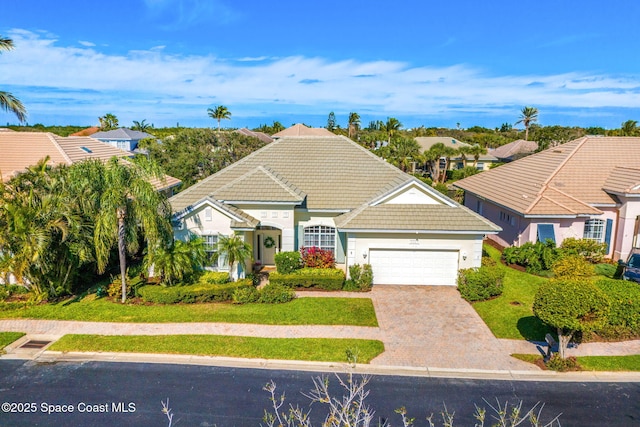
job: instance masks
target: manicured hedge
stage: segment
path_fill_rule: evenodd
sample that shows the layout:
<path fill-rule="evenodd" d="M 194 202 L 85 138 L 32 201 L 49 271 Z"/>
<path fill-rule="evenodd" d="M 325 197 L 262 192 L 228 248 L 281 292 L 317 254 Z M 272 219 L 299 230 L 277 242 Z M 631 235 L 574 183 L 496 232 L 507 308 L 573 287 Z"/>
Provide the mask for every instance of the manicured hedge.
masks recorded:
<path fill-rule="evenodd" d="M 607 295 L 610 303 L 610 307 L 607 324 L 602 330 L 596 331 L 602 335 L 611 338 L 623 338 L 640 336 L 640 285 L 636 283 L 621 280 L 607 279 L 601 279 L 594 284 Z"/>
<path fill-rule="evenodd" d="M 468 301 L 482 301 L 502 294 L 503 290 L 503 280 L 505 273 L 504 268 L 496 267 L 483 266 L 479 268 L 461 269 L 458 276 L 458 289 L 462 297 Z"/>
<path fill-rule="evenodd" d="M 269 276 L 269 283 L 278 284 L 293 288 L 303 287 L 304 288 L 316 288 L 326 290 L 341 290 L 345 280 L 345 275 L 342 270 L 333 268 L 303 268 L 288 274 L 272 273 Z"/>
<path fill-rule="evenodd" d="M 193 285 L 169 287 L 165 287 L 154 285 L 141 287 L 138 291 L 142 299 L 147 302 L 163 304 L 186 303 L 221 302 L 231 301 L 234 293 L 238 289 L 253 287 L 251 279 L 243 279 L 236 282 L 221 284 L 204 284 L 200 283 Z"/>
<path fill-rule="evenodd" d="M 228 272 L 207 271 L 207 272 L 202 273 L 198 280 L 198 283 L 205 284 L 222 284 L 226 283 L 230 281 L 230 277 Z"/>

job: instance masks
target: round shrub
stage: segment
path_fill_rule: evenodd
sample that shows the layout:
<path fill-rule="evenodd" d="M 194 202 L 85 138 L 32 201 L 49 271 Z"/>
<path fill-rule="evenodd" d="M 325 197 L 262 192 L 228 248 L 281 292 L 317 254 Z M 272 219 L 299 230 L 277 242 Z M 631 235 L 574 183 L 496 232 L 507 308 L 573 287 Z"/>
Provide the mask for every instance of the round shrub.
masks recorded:
<path fill-rule="evenodd" d="M 582 239 L 568 238 L 563 240 L 561 247 L 561 253 L 568 255 L 578 255 L 584 258 L 591 263 L 598 263 L 603 260 L 606 253 L 607 244 L 603 242 L 599 242 L 589 239 Z"/>
<path fill-rule="evenodd" d="M 300 252 L 294 251 L 285 251 L 275 254 L 275 261 L 277 272 L 283 274 L 288 274 L 302 267 L 302 260 Z"/>
<path fill-rule="evenodd" d="M 295 292 L 291 289 L 285 286 L 278 284 L 272 284 L 270 283 L 263 288 L 260 292 L 259 302 L 264 303 L 270 304 L 285 303 L 290 301 L 296 298 Z"/>
<path fill-rule="evenodd" d="M 462 297 L 468 301 L 480 301 L 489 299 L 502 294 L 503 288 L 503 280 L 505 273 L 504 268 L 483 266 L 478 268 L 463 269 L 459 271 L 458 280 L 458 289 Z"/>
<path fill-rule="evenodd" d="M 585 278 L 593 276 L 595 272 L 594 266 L 590 263 L 581 255 L 568 255 L 560 258 L 553 263 L 552 268 L 553 273 L 556 278 L 568 277 L 579 278 Z"/>

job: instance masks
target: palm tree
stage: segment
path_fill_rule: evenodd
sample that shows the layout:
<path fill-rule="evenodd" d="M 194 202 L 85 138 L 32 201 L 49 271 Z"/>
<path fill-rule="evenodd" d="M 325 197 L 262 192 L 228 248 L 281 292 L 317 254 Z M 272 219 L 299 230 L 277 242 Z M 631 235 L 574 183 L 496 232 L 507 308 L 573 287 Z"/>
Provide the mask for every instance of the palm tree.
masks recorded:
<path fill-rule="evenodd" d="M 452 147 L 449 147 L 445 146 L 443 150 L 441 156 L 445 159 L 444 166 L 444 172 L 441 176 L 441 182 L 444 183 L 446 179 L 447 173 L 452 156 L 453 157 L 459 154 L 458 150 Z"/>
<path fill-rule="evenodd" d="M 141 132 L 145 132 L 151 129 L 153 129 L 153 124 L 146 123 L 146 119 L 143 119 L 143 120 L 139 122 L 134 120 L 133 123 L 132 130 L 141 131 Z"/>
<path fill-rule="evenodd" d="M 477 167 L 477 164 L 481 155 L 487 154 L 487 148 L 483 147 L 478 144 L 474 144 L 468 148 L 468 154 L 474 157 L 474 167 Z"/>
<path fill-rule="evenodd" d="M 249 243 L 245 242 L 241 236 L 234 234 L 228 237 L 220 235 L 218 239 L 218 250 L 214 256 L 214 261 L 224 258 L 229 266 L 231 279 L 234 281 L 238 279 L 238 266 L 242 266 L 244 271 L 246 268 L 246 259 L 253 259 L 253 252 L 252 247 Z"/>
<path fill-rule="evenodd" d="M 119 126 L 118 120 L 116 116 L 112 113 L 108 113 L 104 115 L 106 116 L 99 117 L 100 127 L 101 131 L 107 131 L 117 129 Z"/>
<path fill-rule="evenodd" d="M 420 156 L 420 146 L 414 138 L 397 138 L 389 146 L 391 162 L 405 172 L 407 171 L 413 162 L 417 161 Z"/>
<path fill-rule="evenodd" d="M 222 119 L 231 119 L 231 114 L 226 106 L 220 105 L 213 108 L 208 108 L 208 116 L 218 121 L 218 130 L 220 130 L 220 123 Z"/>
<path fill-rule="evenodd" d="M 443 156 L 444 151 L 446 147 L 443 143 L 436 143 L 427 150 L 425 151 L 423 155 L 427 165 L 431 178 L 434 182 L 438 182 L 440 179 L 440 160 Z"/>
<path fill-rule="evenodd" d="M 383 130 L 387 133 L 388 137 L 388 143 L 392 142 L 391 141 L 392 136 L 399 131 L 399 130 L 402 126 L 402 124 L 398 119 L 391 117 L 392 118 L 387 118 L 387 122 L 382 124 L 382 130 Z"/>
<path fill-rule="evenodd" d="M 632 120 L 628 120 L 621 124 L 621 132 L 623 136 L 635 136 L 638 131 L 637 124 L 638 126 L 638 121 Z"/>
<path fill-rule="evenodd" d="M 166 241 L 171 232 L 170 216 L 170 208 L 164 196 L 156 190 L 150 182 L 151 177 L 163 177 L 158 168 L 144 158 L 135 163 L 129 163 L 115 157 L 104 164 L 97 161 L 92 163 L 92 167 L 100 170 L 102 178 L 100 185 L 102 192 L 97 200 L 98 206 L 94 232 L 94 241 L 98 271 L 102 274 L 106 268 L 112 248 L 117 244 L 122 284 L 122 302 L 126 302 L 126 253 L 136 253 L 139 249 L 139 236 L 142 231 L 149 247 L 158 247 L 162 241 Z"/>
<path fill-rule="evenodd" d="M 521 111 L 521 115 L 519 119 L 515 124 L 519 124 L 520 123 L 524 124 L 525 128 L 525 140 L 528 140 L 529 126 L 533 123 L 537 122 L 538 116 L 538 109 L 534 107 L 525 106 Z"/>
<path fill-rule="evenodd" d="M 348 134 L 349 138 L 351 138 L 353 134 L 357 133 L 361 123 L 360 115 L 356 112 L 351 112 L 350 114 L 349 112 L 348 125 Z"/>
<path fill-rule="evenodd" d="M 26 110 L 23 104 L 9 92 L 0 91 L 0 107 L 5 111 L 14 113 L 20 122 L 24 122 L 26 118 Z M 0 53 L 3 51 L 11 51 L 14 47 L 13 41 L 12 39 L 0 36 Z"/>
<path fill-rule="evenodd" d="M 147 271 L 152 269 L 154 273 L 159 275 L 162 284 L 171 286 L 176 282 L 180 282 L 197 271 L 202 269 L 206 259 L 206 253 L 202 239 L 192 236 L 187 241 L 175 240 L 172 239 L 167 245 L 161 246 L 154 251 L 148 250 L 144 263 Z"/>

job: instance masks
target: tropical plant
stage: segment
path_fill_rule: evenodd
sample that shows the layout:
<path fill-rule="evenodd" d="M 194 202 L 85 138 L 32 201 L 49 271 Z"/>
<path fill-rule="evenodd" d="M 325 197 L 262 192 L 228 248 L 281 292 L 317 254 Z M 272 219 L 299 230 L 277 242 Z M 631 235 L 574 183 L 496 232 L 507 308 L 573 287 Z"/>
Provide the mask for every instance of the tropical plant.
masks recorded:
<path fill-rule="evenodd" d="M 153 124 L 146 123 L 146 119 L 141 120 L 143 121 L 138 121 L 134 120 L 133 123 L 132 130 L 134 130 L 142 132 L 146 132 L 154 128 Z"/>
<path fill-rule="evenodd" d="M 395 138 L 389 145 L 389 161 L 406 173 L 414 162 L 421 161 L 420 157 L 420 146 L 414 138 L 403 138 Z"/>
<path fill-rule="evenodd" d="M 0 91 L 0 107 L 5 111 L 15 114 L 20 122 L 24 122 L 26 118 L 26 110 L 23 104 L 14 96 L 10 92 Z M 0 53 L 3 51 L 11 51 L 14 47 L 13 40 L 2 36 L 0 36 Z"/>
<path fill-rule="evenodd" d="M 528 140 L 529 128 L 533 123 L 537 122 L 538 116 L 538 109 L 534 107 L 525 106 L 521 111 L 520 119 L 514 124 L 522 123 L 525 127 L 525 140 Z"/>
<path fill-rule="evenodd" d="M 628 120 L 621 124 L 621 132 L 623 136 L 636 136 L 638 133 L 638 121 L 634 120 Z"/>
<path fill-rule="evenodd" d="M 349 138 L 356 134 L 359 129 L 361 122 L 360 115 L 356 112 L 351 112 L 349 113 L 348 122 L 348 134 Z"/>
<path fill-rule="evenodd" d="M 474 161 L 473 167 L 476 168 L 481 155 L 487 154 L 487 149 L 483 147 L 478 144 L 474 144 L 467 148 L 466 149 L 466 153 L 471 156 L 473 157 Z"/>
<path fill-rule="evenodd" d="M 162 284 L 170 286 L 189 278 L 202 269 L 206 259 L 203 241 L 195 236 L 191 236 L 187 241 L 176 240 L 172 240 L 168 243 L 161 242 L 161 246 L 152 251 L 147 248 L 147 252 L 144 264 L 148 271 L 152 269 L 154 274 L 159 276 Z"/>
<path fill-rule="evenodd" d="M 218 261 L 222 257 L 229 266 L 231 279 L 234 281 L 238 279 L 238 267 L 242 266 L 243 270 L 246 270 L 246 259 L 253 259 L 253 252 L 252 247 L 249 243 L 245 242 L 242 236 L 234 234 L 230 236 L 226 236 L 220 235 L 218 239 L 218 250 L 214 255 L 214 261 Z"/>
<path fill-rule="evenodd" d="M 218 130 L 220 130 L 220 123 L 222 119 L 231 119 L 231 113 L 226 106 L 220 105 L 215 107 L 207 109 L 208 116 L 216 120 L 218 124 Z"/>
<path fill-rule="evenodd" d="M 122 302 L 126 302 L 126 253 L 134 254 L 139 250 L 141 233 L 145 237 L 148 247 L 153 248 L 160 247 L 161 243 L 171 238 L 170 209 L 165 196 L 154 188 L 150 181 L 152 177 L 161 178 L 162 174 L 157 165 L 145 160 L 133 163 L 114 157 L 105 164 L 98 161 L 86 162 L 81 163 L 86 167 L 87 176 L 101 177 L 99 196 L 94 201 L 97 214 L 94 232 L 94 241 L 98 271 L 103 273 L 106 268 L 112 248 L 117 246 L 122 280 Z M 96 184 L 85 181 L 88 187 Z"/>
<path fill-rule="evenodd" d="M 444 147 L 441 152 L 441 157 L 444 158 L 444 172 L 441 176 L 441 183 L 445 182 L 447 174 L 446 173 L 449 169 L 450 161 L 451 163 L 451 158 L 459 154 L 459 152 L 456 148 L 445 146 Z"/>
<path fill-rule="evenodd" d="M 382 123 L 381 128 L 388 136 L 388 143 L 391 143 L 391 138 L 402 128 L 402 124 L 397 118 L 389 117 L 386 122 Z"/>
<path fill-rule="evenodd" d="M 118 120 L 116 116 L 112 113 L 108 113 L 103 116 L 99 117 L 100 129 L 100 130 L 105 131 L 113 130 L 118 128 L 119 126 Z"/>
<path fill-rule="evenodd" d="M 336 129 L 337 125 L 336 124 L 336 120 L 335 113 L 332 111 L 331 111 L 328 116 L 327 124 L 326 129 L 332 132 Z"/>

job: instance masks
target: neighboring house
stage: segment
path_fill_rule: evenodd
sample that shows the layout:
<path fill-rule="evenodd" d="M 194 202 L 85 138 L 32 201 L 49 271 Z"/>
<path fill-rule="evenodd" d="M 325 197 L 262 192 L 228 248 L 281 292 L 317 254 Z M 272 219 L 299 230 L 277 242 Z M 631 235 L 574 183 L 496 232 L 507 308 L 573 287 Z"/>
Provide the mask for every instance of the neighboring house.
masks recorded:
<path fill-rule="evenodd" d="M 100 131 L 100 129 L 101 128 L 93 126 L 95 127 L 89 127 L 77 132 L 71 134 L 68 136 L 90 136 Z"/>
<path fill-rule="evenodd" d="M 455 285 L 458 269 L 480 266 L 483 236 L 499 232 L 500 228 L 393 166 L 346 137 L 335 135 L 323 129 L 298 128 L 282 131 L 279 138 L 248 156 L 188 188 L 170 199 L 174 215 L 175 238 L 186 239 L 191 233 L 204 238 L 208 252 L 214 253 L 219 235 L 239 234 L 253 246 L 253 257 L 258 266 L 273 265 L 276 252 L 298 250 L 302 247 L 319 247 L 333 252 L 338 266 L 348 271 L 349 265 L 371 263 L 376 284 Z M 222 259 L 219 264 L 210 264 L 210 269 L 229 270 Z"/>
<path fill-rule="evenodd" d="M 126 128 L 121 128 L 113 130 L 107 131 L 102 131 L 91 134 L 91 137 L 125 151 L 133 152 L 137 147 L 139 141 L 145 138 L 154 138 L 154 136 L 147 133 L 146 132 L 136 131 Z"/>
<path fill-rule="evenodd" d="M 538 148 L 538 142 L 525 140 L 520 139 L 491 150 L 490 149 L 489 154 L 495 157 L 502 162 L 510 162 L 534 153 Z"/>
<path fill-rule="evenodd" d="M 441 143 L 448 147 L 458 149 L 461 147 L 469 147 L 472 145 L 450 137 L 416 137 L 415 140 L 420 146 L 422 152 L 427 151 L 435 144 Z M 490 154 L 484 154 L 479 157 L 476 167 L 479 170 L 488 170 L 492 164 L 499 162 L 497 158 Z M 465 163 L 461 155 L 452 157 L 448 168 L 449 170 L 460 169 L 464 167 Z M 474 162 L 474 158 L 471 156 L 467 156 L 466 165 L 468 166 L 472 166 Z M 441 166 L 444 167 L 444 158 L 441 162 Z"/>
<path fill-rule="evenodd" d="M 36 164 L 42 159 L 49 155 L 49 165 L 54 166 L 60 164 L 70 165 L 86 159 L 100 159 L 105 161 L 113 157 L 132 157 L 131 153 L 115 148 L 110 145 L 89 137 L 61 137 L 52 133 L 34 132 L 0 132 L 0 176 L 3 181 L 7 181 L 13 176 Z M 166 175 L 164 179 L 153 179 L 152 183 L 158 191 L 163 191 L 170 197 L 173 189 L 181 184 L 180 180 Z"/>
<path fill-rule="evenodd" d="M 256 138 L 263 142 L 268 143 L 272 142 L 273 138 L 265 133 L 261 132 L 252 131 L 246 128 L 241 128 L 234 131 L 236 132 L 246 136 L 248 136 Z"/>
<path fill-rule="evenodd" d="M 337 135 L 325 128 L 311 128 L 306 126 L 302 124 L 296 124 L 271 136 L 275 139 L 286 137 L 311 137 L 315 136 L 320 137 L 334 137 Z"/>
<path fill-rule="evenodd" d="M 614 259 L 625 259 L 632 248 L 640 245 L 640 137 L 584 137 L 512 162 L 486 172 L 453 183 L 465 191 L 465 205 L 479 214 L 501 226 L 503 230 L 498 235 L 490 236 L 503 246 L 519 246 L 525 243 L 551 239 L 559 246 L 565 238 L 585 238 L 607 243 L 607 254 Z"/>

